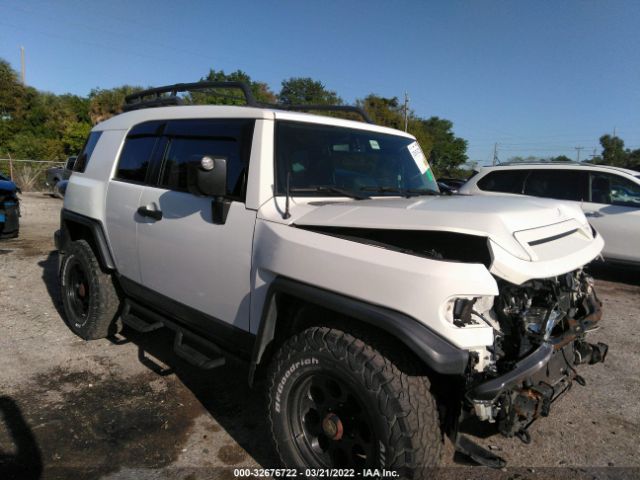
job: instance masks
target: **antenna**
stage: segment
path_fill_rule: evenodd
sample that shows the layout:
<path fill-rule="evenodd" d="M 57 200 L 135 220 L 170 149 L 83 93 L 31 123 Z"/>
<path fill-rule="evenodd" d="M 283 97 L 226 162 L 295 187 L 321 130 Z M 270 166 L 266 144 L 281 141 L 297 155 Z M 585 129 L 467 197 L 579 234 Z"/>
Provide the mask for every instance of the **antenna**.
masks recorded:
<path fill-rule="evenodd" d="M 290 201 L 290 183 L 291 171 L 287 172 L 286 189 L 285 207 L 285 211 L 283 215 L 283 219 L 287 219 L 291 217 L 289 210 L 291 208 L 289 207 Z"/>
<path fill-rule="evenodd" d="M 499 163 L 498 154 L 498 142 L 494 143 L 494 148 L 492 165 L 495 166 L 497 162 L 498 163 Z"/>

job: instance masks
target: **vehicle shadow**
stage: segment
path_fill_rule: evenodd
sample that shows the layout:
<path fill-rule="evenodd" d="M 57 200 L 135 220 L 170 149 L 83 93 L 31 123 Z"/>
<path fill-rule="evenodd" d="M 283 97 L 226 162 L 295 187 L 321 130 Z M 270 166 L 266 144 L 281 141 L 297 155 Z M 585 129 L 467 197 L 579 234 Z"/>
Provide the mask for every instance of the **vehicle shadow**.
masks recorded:
<path fill-rule="evenodd" d="M 35 480 L 41 478 L 42 470 L 42 458 L 40 450 L 33 434 L 27 424 L 19 407 L 12 398 L 0 395 L 0 478 L 8 480 Z"/>
<path fill-rule="evenodd" d="M 47 291 L 56 310 L 61 317 L 64 318 L 64 313 L 61 300 L 58 276 L 58 251 L 54 250 L 49 253 L 46 259 L 43 260 L 37 263 L 42 269 L 42 279 L 47 289 Z"/>
<path fill-rule="evenodd" d="M 635 286 L 640 286 L 640 267 L 624 266 L 615 264 L 600 262 L 595 262 L 588 265 L 587 270 L 596 280 L 600 280 L 612 282 L 622 283 Z"/>
<path fill-rule="evenodd" d="M 259 384 L 250 389 L 248 382 L 249 363 L 234 358 L 228 359 L 225 365 L 211 370 L 201 370 L 187 363 L 176 355 L 173 350 L 174 333 L 166 329 L 161 329 L 153 332 L 141 334 L 126 327 L 117 337 L 110 339 L 116 346 L 132 342 L 138 347 L 138 359 L 147 368 L 162 378 L 174 373 L 184 386 L 190 390 L 213 418 L 233 439 L 242 448 L 261 465 L 272 468 L 280 464 L 270 440 L 270 429 L 266 416 L 266 396 L 263 385 Z"/>

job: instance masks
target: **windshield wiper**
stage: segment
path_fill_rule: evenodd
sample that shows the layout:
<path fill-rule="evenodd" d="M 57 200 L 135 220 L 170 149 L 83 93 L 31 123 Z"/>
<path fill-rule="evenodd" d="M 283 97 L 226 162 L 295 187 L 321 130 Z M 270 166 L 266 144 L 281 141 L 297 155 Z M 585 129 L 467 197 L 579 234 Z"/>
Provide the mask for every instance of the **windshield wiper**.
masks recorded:
<path fill-rule="evenodd" d="M 377 187 L 369 186 L 367 187 L 362 187 L 361 190 L 370 192 L 379 193 L 397 193 L 403 196 L 408 197 L 422 195 L 440 195 L 441 193 L 435 190 L 426 188 L 420 189 L 401 189 L 396 187 L 388 186 L 383 186 Z"/>
<path fill-rule="evenodd" d="M 359 188 L 362 191 L 377 193 L 398 193 L 404 196 L 405 191 L 396 187 L 390 186 L 367 186 Z"/>
<path fill-rule="evenodd" d="M 424 188 L 420 189 L 409 189 L 404 191 L 408 194 L 415 195 L 431 195 L 438 196 L 442 195 L 442 193 L 438 191 L 431 189 L 427 188 Z"/>
<path fill-rule="evenodd" d="M 338 187 L 329 185 L 325 185 L 321 186 L 301 187 L 294 187 L 289 189 L 289 193 L 307 193 L 311 192 L 328 193 L 333 193 L 352 198 L 356 200 L 360 200 L 367 199 L 369 196 L 361 195 L 352 191 Z"/>

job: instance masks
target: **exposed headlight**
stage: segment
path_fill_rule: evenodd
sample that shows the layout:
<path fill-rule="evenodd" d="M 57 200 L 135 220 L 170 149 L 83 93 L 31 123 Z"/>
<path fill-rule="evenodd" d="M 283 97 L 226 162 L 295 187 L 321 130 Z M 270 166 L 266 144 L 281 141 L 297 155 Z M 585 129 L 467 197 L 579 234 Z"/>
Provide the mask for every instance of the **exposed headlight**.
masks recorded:
<path fill-rule="evenodd" d="M 493 306 L 494 300 L 494 296 L 480 296 L 478 297 L 455 297 L 448 300 L 445 305 L 445 319 L 449 322 L 458 327 L 463 327 L 473 325 L 482 325 L 489 323 L 486 316 Z"/>

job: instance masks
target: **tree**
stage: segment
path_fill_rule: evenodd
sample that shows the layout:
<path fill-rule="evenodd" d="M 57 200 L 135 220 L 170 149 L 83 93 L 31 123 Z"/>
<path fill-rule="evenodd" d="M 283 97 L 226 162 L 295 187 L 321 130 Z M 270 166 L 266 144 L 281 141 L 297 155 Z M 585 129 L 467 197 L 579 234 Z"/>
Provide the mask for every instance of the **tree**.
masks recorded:
<path fill-rule="evenodd" d="M 266 83 L 254 81 L 248 74 L 240 70 L 227 74 L 222 70 L 218 71 L 211 69 L 206 77 L 201 78 L 200 81 L 226 82 L 242 82 L 248 84 L 253 95 L 256 100 L 261 103 L 275 103 L 276 99 L 276 95 L 271 91 Z M 234 89 L 211 89 L 208 91 L 191 92 L 184 97 L 186 102 L 196 104 L 218 104 L 245 105 L 246 101 L 241 91 Z"/>
<path fill-rule="evenodd" d="M 89 114 L 91 122 L 94 125 L 122 112 L 126 96 L 136 92 L 142 90 L 142 87 L 136 86 L 126 85 L 110 89 L 104 89 L 96 88 L 91 91 L 89 95 Z"/>
<path fill-rule="evenodd" d="M 554 162 L 572 162 L 573 160 L 565 155 L 558 155 L 560 156 L 552 157 L 549 160 L 549 161 Z"/>
<path fill-rule="evenodd" d="M 370 94 L 363 99 L 356 101 L 356 105 L 364 109 L 371 118 L 374 123 L 392 128 L 404 128 L 404 123 L 402 109 L 399 104 L 398 97 L 386 98 L 374 94 Z"/>
<path fill-rule="evenodd" d="M 417 124 L 416 128 L 421 128 L 425 131 L 420 133 L 427 136 L 431 142 L 431 147 L 429 157 L 429 162 L 437 175 L 454 175 L 458 174 L 461 167 L 468 159 L 466 152 L 467 148 L 467 141 L 455 135 L 453 131 L 453 122 L 434 116 L 428 119 L 416 120 Z"/>
<path fill-rule="evenodd" d="M 335 91 L 328 90 L 322 82 L 314 80 L 308 77 L 293 77 L 286 80 L 282 81 L 282 86 L 278 96 L 279 102 L 286 105 L 299 105 L 306 104 L 329 105 L 338 105 L 343 103 L 343 100 L 339 97 Z"/>
<path fill-rule="evenodd" d="M 624 142 L 621 138 L 607 134 L 600 137 L 600 143 L 603 149 L 602 154 L 603 163 L 607 165 L 620 166 L 624 166 L 627 158 L 627 153 L 624 148 Z"/>

